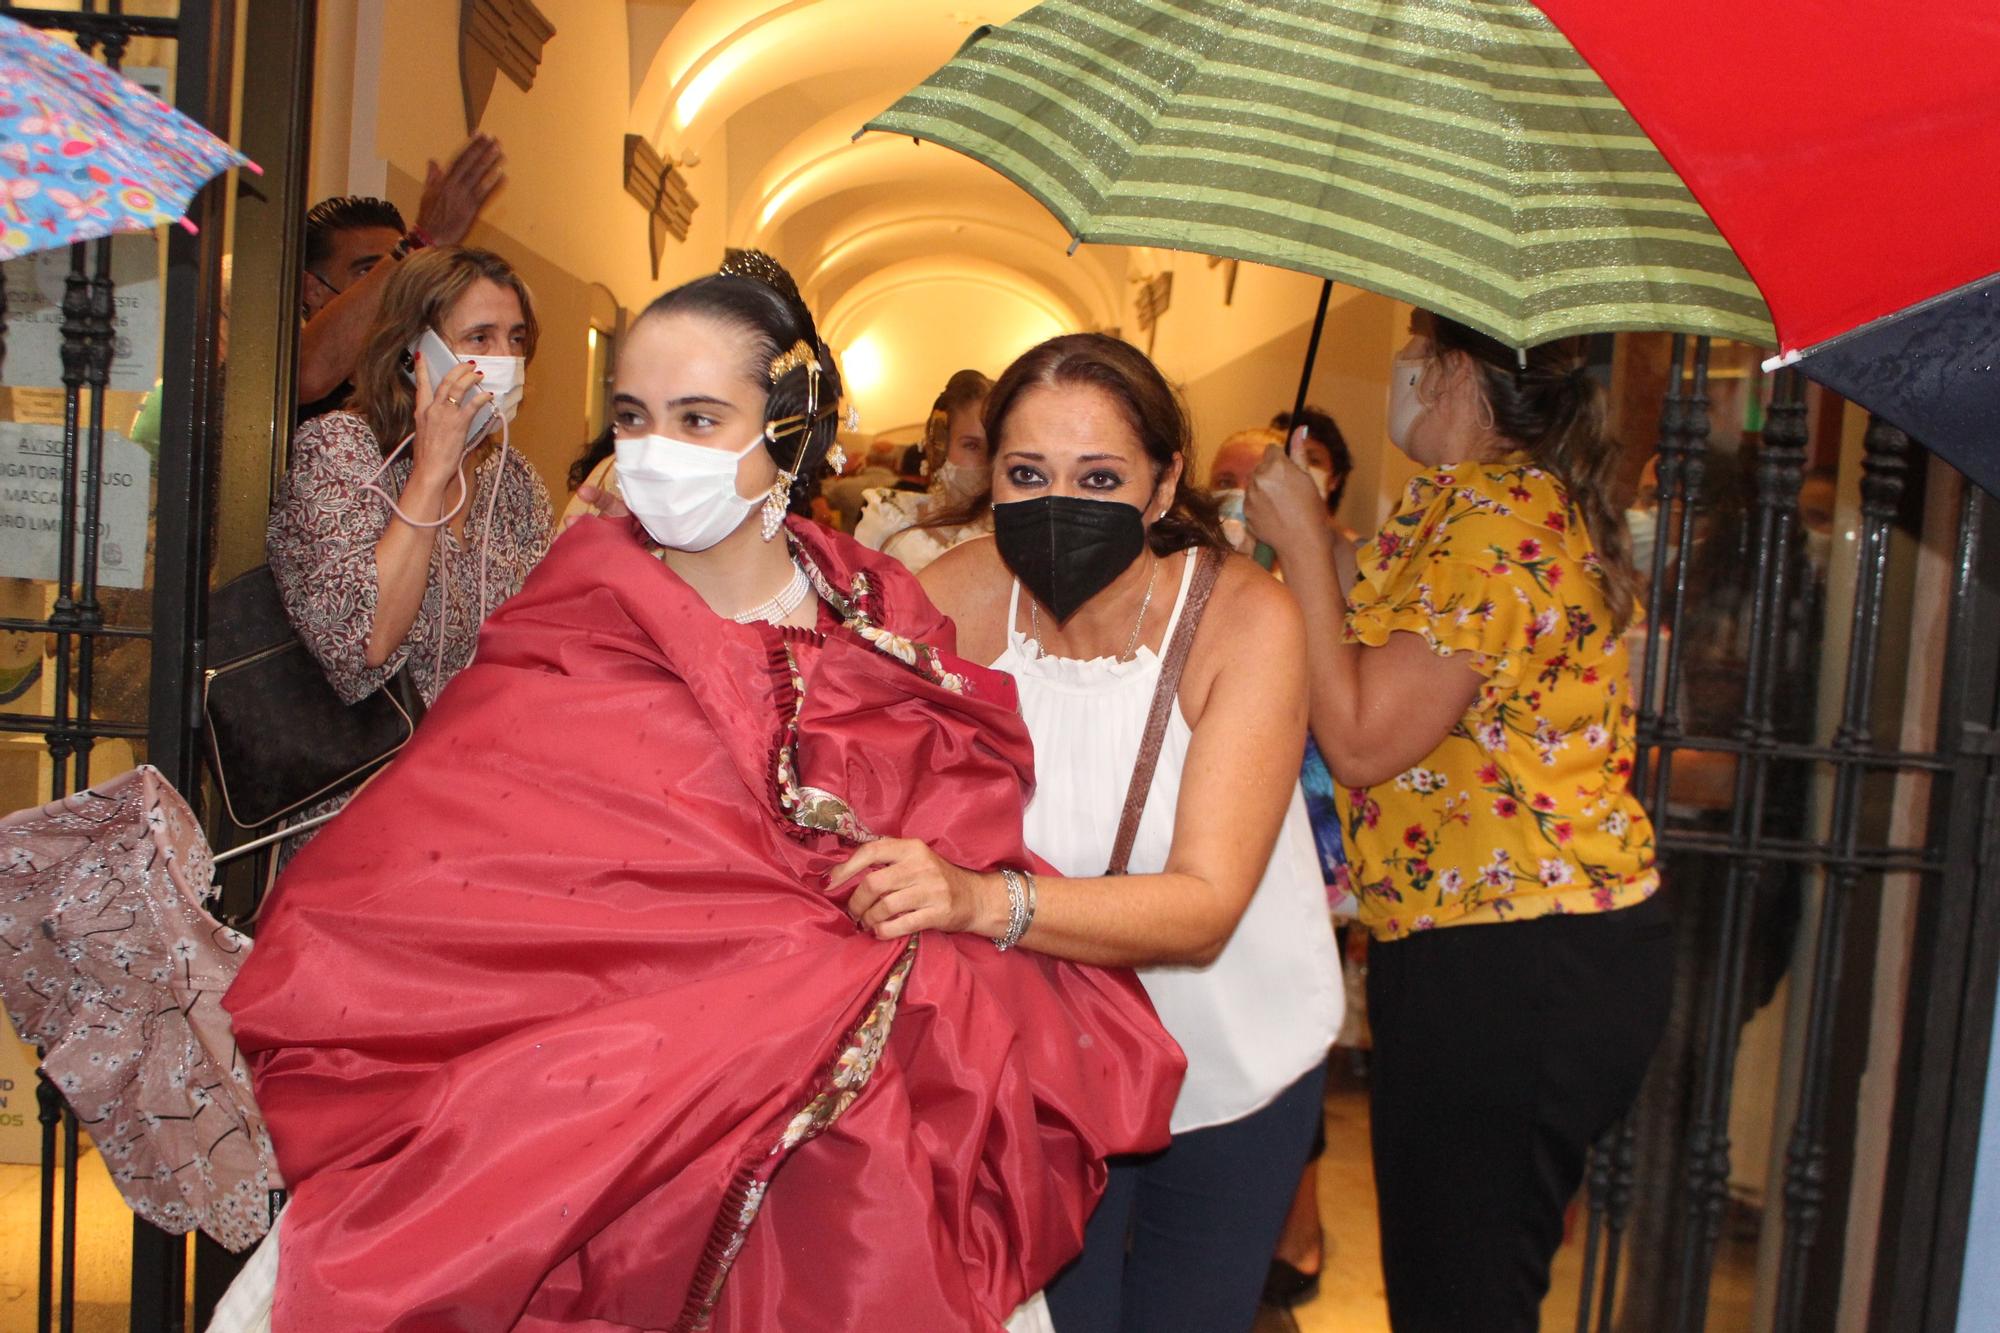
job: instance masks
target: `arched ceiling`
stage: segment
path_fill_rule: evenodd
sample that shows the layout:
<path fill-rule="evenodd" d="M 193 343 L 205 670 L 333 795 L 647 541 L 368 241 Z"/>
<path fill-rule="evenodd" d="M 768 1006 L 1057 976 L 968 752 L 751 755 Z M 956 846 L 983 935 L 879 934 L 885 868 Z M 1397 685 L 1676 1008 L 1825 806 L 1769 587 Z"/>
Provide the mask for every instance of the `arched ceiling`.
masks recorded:
<path fill-rule="evenodd" d="M 867 429 L 884 429 L 920 418 L 936 388 L 911 379 L 934 371 L 941 345 L 988 359 L 980 368 L 995 374 L 1016 350 L 1010 340 L 1117 324 L 1127 264 L 1123 251 L 1090 247 L 1069 255 L 1069 237 L 1045 210 L 999 174 L 943 148 L 875 134 L 852 140 L 858 127 L 945 62 L 979 24 L 1005 22 L 1028 5 L 1016 0 L 629 0 L 632 41 L 656 47 L 631 55 L 635 90 L 629 125 L 669 160 L 698 162 L 726 155 L 727 198 L 701 198 L 724 215 L 729 244 L 765 247 L 791 267 L 837 348 L 861 338 L 888 373 L 873 401 L 857 391 Z M 927 319 L 954 326 L 935 346 L 913 347 Z"/>

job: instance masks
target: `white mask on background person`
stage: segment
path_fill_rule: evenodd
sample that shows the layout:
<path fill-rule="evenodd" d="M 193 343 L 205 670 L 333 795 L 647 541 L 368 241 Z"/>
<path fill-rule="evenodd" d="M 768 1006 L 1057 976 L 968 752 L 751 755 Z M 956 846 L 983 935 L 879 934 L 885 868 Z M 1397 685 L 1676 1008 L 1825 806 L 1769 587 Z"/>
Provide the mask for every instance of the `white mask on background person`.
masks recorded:
<path fill-rule="evenodd" d="M 1426 359 L 1397 359 L 1392 362 L 1388 394 L 1387 433 L 1392 444 L 1406 451 L 1411 429 L 1416 419 L 1425 409 L 1417 390 L 1428 363 Z"/>
<path fill-rule="evenodd" d="M 1310 465 L 1305 469 L 1311 478 L 1323 502 L 1330 496 L 1334 475 L 1329 468 L 1318 465 Z"/>
<path fill-rule="evenodd" d="M 1634 507 L 1627 510 L 1625 516 L 1630 538 L 1633 567 L 1642 577 L 1651 577 L 1653 555 L 1657 538 L 1658 518 L 1656 509 Z"/>
<path fill-rule="evenodd" d="M 1255 549 L 1256 543 L 1248 528 L 1245 510 L 1246 492 L 1240 488 L 1227 488 L 1210 493 L 1217 506 L 1222 534 L 1230 546 L 1240 554 L 1247 554 Z"/>
<path fill-rule="evenodd" d="M 624 501 L 655 541 L 668 548 L 692 552 L 707 550 L 731 534 L 764 499 L 763 493 L 746 498 L 737 493 L 737 472 L 742 459 L 765 442 L 762 434 L 734 453 L 655 435 L 640 438 L 617 440 L 615 447 L 615 471 Z"/>
<path fill-rule="evenodd" d="M 954 502 L 970 499 L 986 486 L 990 472 L 990 468 L 970 466 L 948 460 L 937 468 L 933 479 L 936 489 L 946 498 Z"/>
<path fill-rule="evenodd" d="M 491 394 L 497 416 L 510 424 L 515 418 L 525 390 L 525 358 L 520 356 L 475 356 L 459 358 L 473 364 L 481 374 L 480 389 Z"/>

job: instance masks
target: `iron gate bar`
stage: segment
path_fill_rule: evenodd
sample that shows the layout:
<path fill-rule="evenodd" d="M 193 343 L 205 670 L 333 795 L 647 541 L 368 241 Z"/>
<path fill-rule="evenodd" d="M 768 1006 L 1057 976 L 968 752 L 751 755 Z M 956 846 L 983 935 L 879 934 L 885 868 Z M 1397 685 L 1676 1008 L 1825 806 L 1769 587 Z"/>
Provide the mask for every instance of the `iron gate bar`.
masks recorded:
<path fill-rule="evenodd" d="M 221 310 L 221 264 L 226 202 L 224 191 L 212 185 L 195 196 L 197 235 L 176 228 L 169 231 L 165 315 L 167 328 L 188 330 L 193 336 L 163 341 L 162 404 L 148 711 L 148 758 L 177 789 L 190 793 L 198 791 L 197 727 L 200 639 L 207 617 L 210 526 L 207 506 L 221 406 L 218 389 L 216 331 Z M 205 127 L 227 127 L 231 122 L 235 5 L 228 0 L 181 0 L 176 85 L 178 109 Z M 183 1237 L 169 1235 L 134 1216 L 131 1333 L 182 1333 L 186 1322 L 186 1249 Z"/>
<path fill-rule="evenodd" d="M 145 724 L 93 720 L 87 724 L 73 723 L 70 730 L 61 734 L 87 735 L 94 738 L 143 738 L 149 733 Z M 49 727 L 58 720 L 46 715 L 31 715 L 0 713 L 0 731 L 50 735 Z M 47 633 L 47 626 L 41 626 L 41 632 Z"/>
<path fill-rule="evenodd" d="M 1990 537 L 2000 526 L 2000 502 L 1967 482 L 1963 488 L 1952 574 L 1951 613 L 1938 727 L 1939 743 L 1959 756 L 1956 770 L 1931 804 L 1930 827 L 1948 868 L 1941 882 L 1927 885 L 1916 915 L 1909 968 L 1913 987 L 1905 1013 L 1900 1067 L 1869 1327 L 1877 1333 L 1922 1333 L 1956 1326 L 2000 972 L 2000 869 L 1985 843 L 1987 828 L 2000 817 L 2000 771 L 1991 752 L 1969 734 L 2000 727 L 2000 643 L 1990 629 L 2000 618 L 2000 548 Z"/>
<path fill-rule="evenodd" d="M 86 629 L 79 627 L 73 633 L 101 637 L 148 638 L 152 636 L 149 628 L 100 625 Z M 48 621 L 0 617 L 0 631 L 13 631 L 35 633 L 48 632 Z"/>
<path fill-rule="evenodd" d="M 1639 739 L 1631 783 L 1651 816 L 1664 815 L 1664 805 L 1645 799 L 1649 759 L 1657 748 L 1664 769 L 1671 744 L 1680 735 L 1678 635 L 1670 645 L 1661 688 L 1663 625 L 1678 618 L 1686 587 L 1686 560 L 1676 561 L 1671 610 L 1665 617 L 1659 611 L 1667 580 L 1669 546 L 1684 552 L 1691 545 L 1692 493 L 1684 488 L 1684 476 L 1699 482 L 1700 466 L 1688 467 L 1689 432 L 1707 433 L 1706 386 L 1709 339 L 1696 339 L 1693 366 L 1688 366 L 1689 336 L 1677 333 L 1671 336 L 1668 377 L 1660 415 L 1656 488 L 1656 537 L 1648 579 L 1648 602 L 1637 715 Z M 1600 1242 L 1603 1274 L 1598 1317 L 1599 1333 L 1608 1333 L 1615 1315 L 1624 1233 L 1635 1191 L 1636 1132 L 1631 1111 L 1593 1147 L 1589 1155 L 1589 1215 L 1578 1304 L 1577 1333 L 1588 1333 L 1593 1290 L 1598 1280 Z M 1665 818 L 1655 817 L 1656 854 Z M 1681 504 L 1681 524 L 1674 524 L 1676 502 Z M 1690 397 L 1701 406 L 1693 411 Z"/>
<path fill-rule="evenodd" d="M 1706 336 L 1693 340 L 1691 363 L 1683 370 L 1684 335 L 1674 336 L 1669 390 L 1662 408 L 1655 544 L 1642 683 L 1643 700 L 1639 722 L 1641 742 L 1634 763 L 1633 785 L 1641 795 L 1658 837 L 1667 827 L 1669 781 L 1673 751 L 1683 743 L 1682 675 L 1686 636 L 1678 630 L 1684 623 L 1691 551 L 1695 548 L 1694 518 L 1705 474 L 1709 429 L 1707 380 L 1712 343 Z M 1661 584 L 1666 580 L 1669 532 L 1676 557 L 1668 611 L 1660 613 Z M 1657 681 L 1656 672 L 1663 639 L 1665 646 L 1664 681 Z M 1649 764 L 1653 767 L 1651 799 L 1645 799 Z M 1677 628 L 1671 635 L 1665 632 L 1669 623 Z"/>
<path fill-rule="evenodd" d="M 1843 854 L 1824 887 L 1814 943 L 1798 1107 L 1786 1155 L 1783 1238 L 1774 1323 L 1775 1333 L 1793 1333 L 1799 1326 L 1805 1294 L 1806 1263 L 1817 1241 L 1825 1175 L 1824 1115 L 1832 1062 L 1832 1036 L 1847 910 L 1863 869 L 1856 859 L 1861 818 L 1861 769 L 1846 764 L 1836 769 L 1830 841 Z M 1874 677 L 1888 569 L 1890 532 L 1904 485 L 1908 440 L 1902 431 L 1872 418 L 1864 439 L 1860 579 L 1854 601 L 1844 683 L 1842 718 L 1833 740 L 1835 750 L 1861 749 L 1871 745 Z"/>
<path fill-rule="evenodd" d="M 1824 844 L 1805 840 L 1772 838 L 1764 841 L 1758 849 L 1759 856 L 1768 861 L 1836 867 L 1850 865 L 1878 871 L 1907 871 L 1921 873 L 1934 873 L 1948 868 L 1947 863 L 1928 848 L 1883 848 L 1859 850 L 1850 857 L 1827 851 Z M 1712 832 L 1682 830 L 1666 836 L 1661 841 L 1662 849 L 1720 856 L 1736 855 L 1742 849 L 1726 835 Z"/>
<path fill-rule="evenodd" d="M 175 40 L 180 33 L 182 20 L 170 17 L 124 14 L 119 0 L 113 0 L 111 12 L 67 11 L 8 4 L 0 7 L 0 14 L 36 28 L 74 33 L 100 44 L 117 40 L 122 54 L 123 42 L 133 36 L 144 36 Z M 96 0 L 84 0 L 84 4 L 94 4 Z"/>
<path fill-rule="evenodd" d="M 1683 630 L 1695 534 L 1695 516 L 1705 478 L 1710 430 L 1708 380 L 1712 341 L 1700 336 L 1687 346 L 1684 336 L 1675 336 L 1672 347 L 1669 390 L 1662 405 L 1655 544 L 1642 687 L 1645 697 L 1640 719 L 1641 742 L 1634 764 L 1633 782 L 1654 825 L 1656 863 L 1669 827 L 1668 795 L 1674 749 L 1686 732 L 1682 716 L 1682 674 L 1688 636 Z M 1615 1262 L 1608 1265 L 1597 1333 L 1610 1333 L 1616 1310 Z M 1666 611 L 1660 610 L 1670 537 L 1674 561 Z M 1628 1110 L 1620 1140 L 1630 1145 L 1634 1134 L 1633 1112 Z M 1655 685 L 1663 639 L 1665 656 L 1663 681 Z M 1659 707 L 1656 726 L 1647 727 L 1648 709 Z M 1649 763 L 1652 781 L 1650 799 L 1645 799 Z M 1624 1202 L 1630 1207 L 1629 1179 Z"/>
<path fill-rule="evenodd" d="M 1756 752 L 1773 759 L 1825 763 L 1869 769 L 1893 770 L 1916 769 L 1937 773 L 1951 772 L 1954 760 L 1948 754 L 1932 752 L 1906 752 L 1863 747 L 1846 752 L 1833 747 L 1778 741 L 1768 746 L 1756 747 L 1728 738 L 1685 737 L 1674 739 L 1674 750 L 1740 754 Z"/>
<path fill-rule="evenodd" d="M 1731 838 L 1741 857 L 1731 860 L 1725 882 L 1715 955 L 1721 965 L 1708 998 L 1694 1113 L 1688 1137 L 1685 1197 L 1688 1224 L 1681 1248 L 1677 1328 L 1696 1333 L 1705 1326 L 1713 1264 L 1727 1202 L 1731 1146 L 1729 1124 L 1752 911 L 1765 874 L 1764 828 L 1769 767 L 1761 748 L 1776 740 L 1772 716 L 1780 617 L 1786 601 L 1792 529 L 1803 472 L 1806 438 L 1802 380 L 1795 368 L 1779 374 L 1757 462 L 1756 553 L 1744 694 L 1736 737 L 1753 747 L 1736 765 L 1731 814 Z"/>

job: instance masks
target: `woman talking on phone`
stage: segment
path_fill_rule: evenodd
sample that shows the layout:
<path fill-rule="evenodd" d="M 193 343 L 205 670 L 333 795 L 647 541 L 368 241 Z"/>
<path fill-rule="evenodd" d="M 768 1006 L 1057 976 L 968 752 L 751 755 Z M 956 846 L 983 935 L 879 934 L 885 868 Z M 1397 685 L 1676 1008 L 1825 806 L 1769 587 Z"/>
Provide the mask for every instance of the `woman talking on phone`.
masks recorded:
<path fill-rule="evenodd" d="M 356 389 L 347 409 L 312 419 L 298 429 L 267 533 L 267 555 L 291 621 L 341 697 L 350 704 L 375 692 L 404 669 L 425 705 L 471 660 L 480 622 L 518 587 L 548 547 L 551 532 L 549 495 L 531 466 L 505 443 L 538 336 L 528 287 L 502 258 L 485 250 L 438 246 L 409 258 L 390 280 L 355 376 Z"/>

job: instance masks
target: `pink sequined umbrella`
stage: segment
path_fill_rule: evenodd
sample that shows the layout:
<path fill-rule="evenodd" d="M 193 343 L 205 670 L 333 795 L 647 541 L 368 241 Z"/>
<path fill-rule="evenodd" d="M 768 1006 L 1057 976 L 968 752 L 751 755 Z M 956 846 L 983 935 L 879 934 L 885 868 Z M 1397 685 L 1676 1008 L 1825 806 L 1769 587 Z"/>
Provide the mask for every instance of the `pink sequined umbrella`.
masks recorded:
<path fill-rule="evenodd" d="M 252 1245 L 269 1227 L 269 1191 L 283 1187 L 270 1141 L 221 1001 L 250 945 L 247 938 L 213 920 L 202 904 L 211 887 L 211 855 L 196 818 L 159 771 L 146 765 L 74 796 L 0 819 L 0 994 L 19 1035 L 43 1049 L 42 1069 L 70 1104 L 133 1210 L 164 1230 L 181 1234 L 197 1226 L 233 1251 Z"/>

